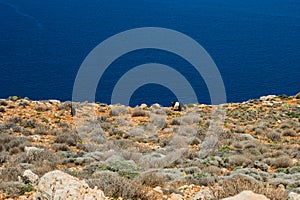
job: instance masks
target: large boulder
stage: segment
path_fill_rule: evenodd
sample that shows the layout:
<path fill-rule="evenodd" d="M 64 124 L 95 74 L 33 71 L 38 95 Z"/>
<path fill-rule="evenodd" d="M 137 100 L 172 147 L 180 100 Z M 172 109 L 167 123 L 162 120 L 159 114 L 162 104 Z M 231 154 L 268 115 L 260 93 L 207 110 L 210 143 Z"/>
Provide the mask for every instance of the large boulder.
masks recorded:
<path fill-rule="evenodd" d="M 96 188 L 92 189 L 84 182 L 68 174 L 58 170 L 47 173 L 40 179 L 35 197 L 33 198 L 36 200 L 57 200 L 61 199 L 68 200 L 73 200 L 77 199 L 84 200 L 105 200 L 104 193 Z"/>
<path fill-rule="evenodd" d="M 263 195 L 257 194 L 251 191 L 244 191 L 240 193 L 239 194 L 232 197 L 226 198 L 222 200 L 269 200 L 268 198 Z"/>

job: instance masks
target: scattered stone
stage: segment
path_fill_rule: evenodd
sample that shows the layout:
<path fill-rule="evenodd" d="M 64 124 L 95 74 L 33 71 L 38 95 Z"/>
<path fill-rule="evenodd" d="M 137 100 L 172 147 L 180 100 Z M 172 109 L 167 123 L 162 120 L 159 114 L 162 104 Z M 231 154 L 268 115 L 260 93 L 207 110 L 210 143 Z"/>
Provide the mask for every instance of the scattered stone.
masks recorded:
<path fill-rule="evenodd" d="M 79 199 L 84 200 L 105 200 L 105 197 L 102 191 L 97 189 L 97 187 L 91 189 L 85 182 L 78 179 L 68 174 L 58 170 L 46 173 L 41 179 L 38 185 L 37 191 L 34 198 L 36 200 L 62 199 L 69 200 Z"/>
<path fill-rule="evenodd" d="M 197 193 L 196 193 L 192 199 L 193 200 L 214 200 L 216 199 L 213 193 L 210 189 L 205 189 L 201 191 Z"/>
<path fill-rule="evenodd" d="M 222 199 L 225 200 L 269 200 L 269 198 L 268 198 L 263 195 L 254 193 L 255 192 L 249 191 L 244 191 L 240 193 L 239 194 L 232 197 Z"/>

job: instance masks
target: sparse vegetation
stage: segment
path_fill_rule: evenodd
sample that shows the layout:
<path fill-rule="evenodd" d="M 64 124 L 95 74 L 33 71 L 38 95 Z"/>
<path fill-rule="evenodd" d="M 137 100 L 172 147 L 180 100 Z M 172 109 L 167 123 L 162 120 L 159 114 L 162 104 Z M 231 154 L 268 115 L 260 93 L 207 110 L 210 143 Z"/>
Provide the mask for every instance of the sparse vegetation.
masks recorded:
<path fill-rule="evenodd" d="M 9 100 L 0 100 L 0 192 L 12 197 L 21 195 L 27 192 L 33 192 L 37 188 L 24 180 L 22 175 L 25 169 L 29 169 L 40 177 L 46 173 L 55 169 L 59 169 L 79 178 L 86 180 L 90 187 L 96 186 L 104 191 L 105 195 L 116 199 L 120 196 L 124 199 L 157 199 L 170 198 L 172 193 L 182 195 L 185 200 L 192 190 L 186 189 L 190 187 L 197 191 L 207 188 L 211 190 L 217 199 L 235 195 L 244 190 L 250 190 L 275 200 L 287 199 L 287 194 L 291 191 L 300 191 L 300 183 L 295 179 L 299 176 L 300 142 L 299 101 L 291 97 L 272 97 L 273 105 L 256 100 L 249 101 L 242 104 L 236 103 L 230 103 L 223 106 L 225 117 L 224 124 L 218 124 L 216 119 L 220 118 L 223 112 L 217 111 L 217 116 L 212 115 L 213 106 L 201 105 L 194 104 L 186 107 L 186 110 L 180 112 L 156 105 L 132 108 L 120 105 L 93 104 L 50 101 L 35 102 L 17 97 L 13 97 Z M 76 117 L 70 114 L 72 107 L 76 107 Z M 91 114 L 91 107 L 96 111 L 96 117 Z M 208 148 L 209 152 L 202 154 Z M 80 120 L 74 122 L 75 117 Z"/>

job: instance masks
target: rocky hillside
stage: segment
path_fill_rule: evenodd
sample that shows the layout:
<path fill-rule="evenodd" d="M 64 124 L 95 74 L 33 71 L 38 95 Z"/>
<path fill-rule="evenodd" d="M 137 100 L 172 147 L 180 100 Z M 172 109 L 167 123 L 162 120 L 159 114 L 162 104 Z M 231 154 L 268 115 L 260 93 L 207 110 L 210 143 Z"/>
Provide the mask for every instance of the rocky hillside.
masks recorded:
<path fill-rule="evenodd" d="M 109 105 L 98 103 L 82 103 L 60 102 L 55 100 L 37 101 L 15 97 L 0 100 L 0 199 L 150 199 L 192 200 L 235 199 L 268 199 L 273 200 L 300 199 L 300 94 L 293 96 L 267 96 L 241 103 L 232 103 L 216 106 L 197 104 L 185 105 L 184 111 L 176 111 L 169 107 L 162 107 L 156 104 L 151 106 L 143 105 L 133 108 L 120 105 Z"/>

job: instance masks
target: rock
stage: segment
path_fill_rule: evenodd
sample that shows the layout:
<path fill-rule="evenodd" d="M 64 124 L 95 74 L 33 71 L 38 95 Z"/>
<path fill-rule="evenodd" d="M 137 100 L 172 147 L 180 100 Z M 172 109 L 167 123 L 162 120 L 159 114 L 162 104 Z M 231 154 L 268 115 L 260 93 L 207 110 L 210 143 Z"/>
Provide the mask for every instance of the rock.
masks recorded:
<path fill-rule="evenodd" d="M 263 171 L 267 171 L 269 167 L 266 163 L 261 162 L 257 160 L 254 162 L 254 166 L 257 168 L 262 170 Z"/>
<path fill-rule="evenodd" d="M 162 188 L 160 186 L 156 186 L 158 187 L 153 188 L 154 191 L 158 193 L 163 194 Z"/>
<path fill-rule="evenodd" d="M 183 200 L 183 196 L 179 194 L 172 193 L 169 199 L 170 200 Z"/>
<path fill-rule="evenodd" d="M 39 179 L 38 175 L 34 174 L 31 170 L 25 170 L 23 174 L 23 177 L 27 179 L 32 185 L 37 185 Z"/>
<path fill-rule="evenodd" d="M 269 101 L 275 98 L 277 96 L 275 95 L 267 95 L 269 96 L 264 96 L 260 97 L 260 100 L 263 101 Z"/>
<path fill-rule="evenodd" d="M 288 196 L 289 200 L 300 200 L 300 194 L 298 194 L 294 192 L 290 192 Z"/>
<path fill-rule="evenodd" d="M 19 166 L 24 169 L 29 169 L 35 166 L 33 164 L 25 163 L 19 163 Z"/>
<path fill-rule="evenodd" d="M 167 133 L 171 133 L 175 130 L 172 128 L 166 128 L 162 130 L 164 131 L 162 132 Z"/>
<path fill-rule="evenodd" d="M 156 103 L 154 104 L 149 108 L 156 109 L 160 109 L 161 108 L 160 104 Z"/>
<path fill-rule="evenodd" d="M 30 104 L 30 101 L 25 99 L 22 99 L 20 103 L 19 104 L 20 106 L 24 106 L 24 107 Z"/>
<path fill-rule="evenodd" d="M 214 200 L 216 199 L 212 191 L 208 189 L 205 189 L 201 191 L 197 193 L 196 193 L 192 199 L 193 200 Z"/>
<path fill-rule="evenodd" d="M 265 106 L 272 107 L 274 104 L 270 102 L 266 101 L 262 102 L 262 105 Z"/>
<path fill-rule="evenodd" d="M 240 193 L 239 194 L 232 197 L 222 199 L 225 200 L 269 200 L 269 198 L 268 198 L 263 195 L 254 193 L 255 192 L 249 191 L 244 191 Z"/>
<path fill-rule="evenodd" d="M 248 134 L 240 134 L 239 136 L 238 134 L 238 139 L 241 140 L 255 140 L 255 139 L 252 135 Z"/>
<path fill-rule="evenodd" d="M 300 99 L 300 92 L 296 94 L 295 97 L 296 99 Z"/>
<path fill-rule="evenodd" d="M 73 200 L 77 199 L 86 200 L 104 200 L 105 197 L 102 191 L 97 189 L 98 188 L 91 189 L 85 182 L 78 179 L 68 174 L 58 170 L 46 173 L 40 180 L 38 186 L 37 191 L 34 197 L 35 200 L 45 200 L 56 199 Z"/>
<path fill-rule="evenodd" d="M 1 192 L 0 193 L 0 199 L 5 199 L 6 198 L 6 194 L 5 194 Z"/>
<path fill-rule="evenodd" d="M 59 104 L 62 103 L 58 100 L 49 100 L 49 103 L 54 104 Z"/>
<path fill-rule="evenodd" d="M 12 101 L 16 101 L 20 99 L 22 99 L 18 96 L 10 96 L 8 99 Z"/>
<path fill-rule="evenodd" d="M 145 105 L 144 103 L 139 106 L 141 109 L 146 109 L 148 107 L 146 103 Z"/>
<path fill-rule="evenodd" d="M 31 140 L 36 142 L 41 140 L 39 135 L 31 135 L 33 136 L 29 136 L 29 137 Z"/>

